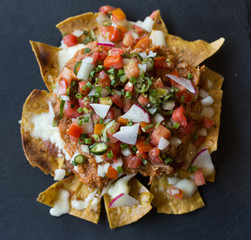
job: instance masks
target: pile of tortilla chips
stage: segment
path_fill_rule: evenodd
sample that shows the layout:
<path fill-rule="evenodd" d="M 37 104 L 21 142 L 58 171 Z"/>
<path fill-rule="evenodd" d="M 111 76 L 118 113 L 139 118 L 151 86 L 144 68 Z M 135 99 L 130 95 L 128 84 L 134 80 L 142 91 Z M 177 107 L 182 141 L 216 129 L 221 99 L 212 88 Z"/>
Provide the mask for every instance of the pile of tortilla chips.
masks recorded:
<path fill-rule="evenodd" d="M 38 42 L 30 41 L 31 45 L 39 65 L 42 77 L 50 93 L 46 91 L 33 90 L 24 103 L 21 124 L 21 130 L 23 149 L 28 160 L 33 167 L 39 167 L 46 174 L 54 175 L 55 169 L 61 168 L 64 163 L 64 159 L 53 154 L 45 150 L 43 140 L 32 136 L 33 123 L 29 121 L 34 115 L 49 111 L 48 108 L 48 100 L 53 101 L 54 96 L 52 89 L 60 72 L 58 58 L 58 53 L 61 49 Z M 129 194 L 138 200 L 141 203 L 132 207 L 127 206 L 114 208 L 108 208 L 111 201 L 109 194 L 104 194 L 104 201 L 110 227 L 114 228 L 126 225 L 136 221 L 149 212 L 152 208 L 151 203 L 152 201 L 158 212 L 170 214 L 181 214 L 193 211 L 204 206 L 204 203 L 198 191 L 191 198 L 177 199 L 167 194 L 168 181 L 166 174 L 154 179 L 151 185 L 150 191 L 135 178 L 131 179 L 129 182 L 131 189 Z M 197 66 L 209 57 L 219 50 L 224 41 L 224 37 L 210 43 L 200 40 L 189 42 L 184 40 L 179 37 L 169 34 L 158 10 L 153 24 L 153 30 L 161 30 L 165 35 L 167 44 L 173 54 L 177 58 L 186 62 L 192 66 Z M 205 145 L 211 153 L 217 149 L 217 142 L 219 131 L 221 106 L 222 92 L 221 88 L 223 81 L 223 77 L 206 67 L 201 77 L 201 83 L 203 87 L 214 99 L 213 107 L 215 111 L 214 119 L 216 126 L 210 130 L 206 139 Z M 78 177 L 73 175 L 61 181 L 55 183 L 43 192 L 39 194 L 38 201 L 47 205 L 53 207 L 58 198 L 60 188 L 70 192 L 70 200 L 74 199 L 85 200 L 92 191 L 95 191 L 90 189 L 79 180 Z M 78 29 L 87 30 L 94 29 L 97 25 L 96 19 L 99 13 L 86 13 L 81 15 L 69 18 L 57 25 L 61 33 L 71 33 Z M 98 203 L 94 209 L 88 207 L 83 210 L 77 210 L 71 207 L 69 214 L 76 216 L 94 223 L 98 223 L 100 214 L 102 189 L 97 189 L 96 194 L 98 197 Z M 214 182 L 214 173 L 205 180 Z M 210 90 L 206 87 L 209 79 L 213 84 Z M 184 172 L 178 173 L 181 178 L 190 173 Z"/>

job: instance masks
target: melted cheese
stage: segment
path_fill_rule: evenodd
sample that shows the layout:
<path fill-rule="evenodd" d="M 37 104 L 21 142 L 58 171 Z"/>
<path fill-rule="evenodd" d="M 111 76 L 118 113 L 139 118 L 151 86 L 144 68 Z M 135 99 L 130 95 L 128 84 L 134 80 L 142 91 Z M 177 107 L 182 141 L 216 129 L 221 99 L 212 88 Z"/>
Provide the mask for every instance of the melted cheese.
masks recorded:
<path fill-rule="evenodd" d="M 67 160 L 68 160 L 72 159 L 70 157 L 64 148 L 64 144 L 63 140 L 62 140 L 57 127 L 52 127 L 52 126 L 49 122 L 49 113 L 42 113 L 40 114 L 34 115 L 32 119 L 31 120 L 34 125 L 34 127 L 31 133 L 32 136 L 38 138 L 42 139 L 44 141 L 48 140 L 58 148 L 64 155 Z"/>
<path fill-rule="evenodd" d="M 178 183 L 176 183 L 175 187 L 181 190 L 182 190 L 183 194 L 183 197 L 188 197 L 188 198 L 192 197 L 197 190 L 197 187 L 193 180 L 185 179 L 180 180 Z"/>
<path fill-rule="evenodd" d="M 62 178 L 64 178 L 66 173 L 65 169 L 55 169 L 55 174 L 54 181 L 59 181 L 64 179 Z"/>
<path fill-rule="evenodd" d="M 158 30 L 154 30 L 151 32 L 150 39 L 152 40 L 152 44 L 156 46 L 162 46 L 160 45 L 166 46 L 166 42 L 165 37 L 162 31 Z"/>
<path fill-rule="evenodd" d="M 70 209 L 69 199 L 70 193 L 67 191 L 63 189 L 62 188 L 59 192 L 58 200 L 55 202 L 54 207 L 50 209 L 50 213 L 53 217 L 54 216 L 58 217 L 64 214 L 69 213 Z"/>
<path fill-rule="evenodd" d="M 60 72 L 62 70 L 64 66 L 74 55 L 77 51 L 83 48 L 85 48 L 86 45 L 84 44 L 78 44 L 76 45 L 71 47 L 67 47 L 64 45 L 61 46 L 62 48 L 63 49 L 58 52 L 58 58 Z"/>

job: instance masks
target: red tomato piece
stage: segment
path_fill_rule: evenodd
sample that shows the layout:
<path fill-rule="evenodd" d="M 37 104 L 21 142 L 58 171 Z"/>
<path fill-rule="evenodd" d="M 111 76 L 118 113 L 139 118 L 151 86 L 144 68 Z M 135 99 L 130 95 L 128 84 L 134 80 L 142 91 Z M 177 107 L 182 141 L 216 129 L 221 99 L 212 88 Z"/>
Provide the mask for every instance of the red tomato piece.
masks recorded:
<path fill-rule="evenodd" d="M 64 79 L 60 81 L 59 86 L 60 84 L 59 91 L 59 95 L 66 95 L 66 91 L 68 87 L 68 84 L 66 80 Z"/>
<path fill-rule="evenodd" d="M 127 167 L 130 168 L 138 168 L 142 165 L 142 161 L 140 157 L 134 155 L 130 155 L 132 156 L 129 156 L 125 158 L 126 164 Z"/>
<path fill-rule="evenodd" d="M 123 104 L 122 99 L 117 95 L 115 94 L 111 96 L 111 99 L 115 105 L 121 108 L 123 108 Z"/>
<path fill-rule="evenodd" d="M 108 30 L 109 34 L 108 35 L 108 39 L 111 41 L 120 41 L 122 39 L 122 35 L 120 30 L 118 28 L 111 26 L 105 28 L 109 28 Z"/>
<path fill-rule="evenodd" d="M 69 128 L 67 132 L 70 136 L 72 136 L 76 138 L 79 138 L 82 132 L 83 132 L 83 128 L 79 126 L 78 125 L 76 122 L 72 122 L 72 123 Z"/>
<path fill-rule="evenodd" d="M 183 198 L 183 194 L 182 190 L 179 189 L 174 187 L 170 187 L 168 190 L 168 193 L 172 196 L 176 198 L 181 199 Z"/>
<path fill-rule="evenodd" d="M 106 176 L 107 174 L 107 177 L 113 179 L 117 179 L 118 174 L 117 170 L 110 166 L 109 166 Z"/>
<path fill-rule="evenodd" d="M 164 88 L 165 88 L 163 83 L 161 79 L 160 78 L 158 79 L 157 80 L 153 82 L 153 86 L 155 89 Z"/>
<path fill-rule="evenodd" d="M 103 14 L 107 14 L 112 11 L 116 9 L 117 8 L 107 5 L 105 5 L 101 7 L 100 6 L 99 11 Z"/>
<path fill-rule="evenodd" d="M 132 32 L 129 32 L 125 34 L 123 39 L 122 43 L 124 47 L 132 47 L 134 44 L 134 38 L 132 34 Z"/>
<path fill-rule="evenodd" d="M 133 101 L 130 99 L 126 99 L 128 98 L 123 97 L 123 111 L 126 112 L 130 109 L 133 104 Z"/>
<path fill-rule="evenodd" d="M 69 118 L 75 118 L 81 115 L 77 110 L 79 107 L 79 106 L 78 102 L 70 101 L 69 101 L 65 104 L 67 104 L 67 107 L 65 111 L 65 116 Z"/>
<path fill-rule="evenodd" d="M 125 74 L 128 79 L 131 79 L 129 78 L 133 77 L 137 78 L 139 76 L 140 72 L 138 65 L 136 60 L 132 59 L 124 66 L 124 68 Z"/>
<path fill-rule="evenodd" d="M 159 153 L 160 155 L 160 150 L 156 147 L 154 148 L 152 148 L 148 153 L 150 160 L 152 164 L 161 163 L 164 161 L 160 158 Z"/>
<path fill-rule="evenodd" d="M 189 103 L 193 101 L 193 95 L 185 89 L 184 90 L 180 90 L 180 91 L 176 93 L 176 97 L 178 101 L 181 101 L 183 97 L 183 101 L 181 102 L 185 103 Z M 180 86 L 182 87 L 181 84 Z"/>
<path fill-rule="evenodd" d="M 177 108 L 173 111 L 172 116 L 173 121 L 179 124 L 180 124 L 181 127 L 187 127 L 187 120 L 184 114 L 185 112 L 183 107 L 181 104 L 181 106 Z"/>
<path fill-rule="evenodd" d="M 74 72 L 70 69 L 66 67 L 64 67 L 63 70 L 60 75 L 60 78 L 65 79 L 69 85 L 73 80 L 78 80 Z"/>
<path fill-rule="evenodd" d="M 141 153 L 147 152 L 151 150 L 152 150 L 152 146 L 151 145 L 147 140 L 143 139 L 139 139 L 138 141 L 137 139 L 136 146 L 140 154 Z"/>
<path fill-rule="evenodd" d="M 144 31 L 144 30 L 136 25 L 133 25 L 133 27 L 138 34 L 142 34 Z"/>
<path fill-rule="evenodd" d="M 156 146 L 157 146 L 161 137 L 165 138 L 166 139 L 170 138 L 171 134 L 169 130 L 165 127 L 162 125 L 160 125 L 156 128 L 155 128 L 151 136 L 151 143 Z"/>
<path fill-rule="evenodd" d="M 198 139 L 193 142 L 195 146 L 199 147 L 205 142 L 206 138 L 205 136 L 198 136 Z"/>
<path fill-rule="evenodd" d="M 129 92 L 134 93 L 134 88 L 133 84 L 129 81 L 128 81 L 124 88 L 125 92 Z"/>
<path fill-rule="evenodd" d="M 87 109 L 91 109 L 90 104 L 89 106 L 90 101 L 89 100 L 85 101 L 82 97 L 82 99 L 79 99 L 78 102 L 80 107 L 82 108 L 86 107 Z"/>
<path fill-rule="evenodd" d="M 212 128 L 215 124 L 215 123 L 212 119 L 205 117 L 202 119 L 202 125 L 203 127 L 208 129 Z"/>
<path fill-rule="evenodd" d="M 77 37 L 75 35 L 71 34 L 66 34 L 68 35 L 63 36 L 63 41 L 66 46 L 69 47 L 73 46 L 77 44 Z"/>
<path fill-rule="evenodd" d="M 140 94 L 139 98 L 138 96 L 138 101 L 141 105 L 145 106 L 149 104 L 150 102 L 149 98 L 144 96 L 144 94 Z"/>
<path fill-rule="evenodd" d="M 111 143 L 116 143 L 118 140 L 113 137 L 112 135 L 119 129 L 120 123 L 116 122 L 107 130 L 107 135 L 110 140 Z"/>
<path fill-rule="evenodd" d="M 94 123 L 99 122 L 100 118 L 100 116 L 95 113 L 93 113 L 92 118 Z"/>
<path fill-rule="evenodd" d="M 152 18 L 153 21 L 157 13 L 157 10 L 155 10 L 151 13 L 150 18 Z"/>
<path fill-rule="evenodd" d="M 115 119 L 115 109 L 114 108 L 110 108 L 106 116 L 106 119 Z"/>
<path fill-rule="evenodd" d="M 118 158 L 121 151 L 120 142 L 115 142 L 117 143 L 111 143 L 109 144 L 110 148 L 113 153 L 113 159 L 117 159 Z"/>
<path fill-rule="evenodd" d="M 93 63 L 95 66 L 98 59 L 99 54 L 96 52 L 95 52 L 91 54 L 91 56 L 93 59 L 92 65 Z"/>
<path fill-rule="evenodd" d="M 79 83 L 79 91 L 83 96 L 87 96 L 91 90 L 87 85 L 86 87 L 87 82 L 91 82 L 89 81 L 82 81 L 80 82 Z"/>
<path fill-rule="evenodd" d="M 103 52 L 99 53 L 98 54 L 98 60 L 101 60 L 102 61 L 106 58 L 107 54 Z"/>
<path fill-rule="evenodd" d="M 148 35 L 147 37 L 145 37 L 139 40 L 134 47 L 134 49 L 139 48 L 142 50 L 146 50 L 149 46 L 150 43 Z"/>
<path fill-rule="evenodd" d="M 111 85 L 111 81 L 109 77 L 105 72 L 105 71 L 102 70 L 98 75 L 99 81 L 99 85 L 103 88 L 112 86 Z"/>
<path fill-rule="evenodd" d="M 194 122 L 192 121 L 190 121 L 187 126 L 188 127 L 180 127 L 179 130 L 180 132 L 186 135 L 189 135 L 193 133 L 194 129 Z"/>
<path fill-rule="evenodd" d="M 110 56 L 114 56 L 115 57 L 120 56 L 124 53 L 123 49 L 119 48 L 112 48 L 109 53 Z"/>
<path fill-rule="evenodd" d="M 194 177 L 195 183 L 197 186 L 201 186 L 205 184 L 205 179 L 203 173 L 201 169 L 199 169 L 195 172 L 194 173 Z"/>
<path fill-rule="evenodd" d="M 168 63 L 166 61 L 166 57 L 155 57 L 154 60 L 154 68 L 168 68 Z"/>
<path fill-rule="evenodd" d="M 117 57 L 111 56 L 107 56 L 104 61 L 104 66 L 107 68 L 112 68 L 119 69 L 123 68 L 123 60 L 121 56 L 115 56 Z"/>

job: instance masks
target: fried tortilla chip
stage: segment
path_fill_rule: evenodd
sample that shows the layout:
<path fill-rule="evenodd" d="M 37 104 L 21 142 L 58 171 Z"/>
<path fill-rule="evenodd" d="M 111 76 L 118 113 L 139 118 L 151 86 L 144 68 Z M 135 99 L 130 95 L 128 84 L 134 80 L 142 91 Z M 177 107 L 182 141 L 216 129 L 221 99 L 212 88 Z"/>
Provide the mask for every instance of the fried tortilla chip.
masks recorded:
<path fill-rule="evenodd" d="M 104 201 L 108 219 L 109 223 L 111 229 L 123 226 L 135 222 L 141 218 L 148 213 L 151 209 L 152 208 L 151 203 L 153 196 L 136 178 L 134 178 L 129 181 L 130 190 L 131 188 L 129 195 L 133 197 L 139 201 L 141 205 L 130 206 L 126 206 L 113 208 L 109 208 L 109 205 L 111 201 L 112 200 L 108 194 L 104 194 Z"/>
<path fill-rule="evenodd" d="M 40 72 L 45 83 L 49 91 L 52 92 L 53 88 L 52 87 L 55 83 L 60 71 L 59 70 L 58 53 L 60 50 L 60 48 L 54 47 L 40 42 L 30 41 L 31 46 L 34 53 L 40 69 Z"/>
<path fill-rule="evenodd" d="M 207 91 L 210 90 L 220 90 L 222 86 L 224 80 L 223 76 L 213 71 L 207 67 L 204 68 L 206 69 L 202 72 L 200 80 L 201 89 L 202 88 Z"/>
<path fill-rule="evenodd" d="M 178 199 L 171 196 L 167 193 L 167 189 L 169 185 L 168 182 L 167 175 L 163 175 L 160 177 L 156 177 L 153 181 L 151 185 L 150 192 L 154 195 L 153 206 L 157 207 L 157 212 L 159 213 L 174 214 L 182 214 L 194 211 L 204 206 L 205 205 L 198 191 L 190 198 Z"/>
<path fill-rule="evenodd" d="M 166 26 L 160 14 L 159 9 L 156 14 L 156 16 L 154 20 L 153 30 L 161 30 L 164 34 L 166 37 L 167 46 L 169 47 L 171 51 L 178 60 L 182 62 L 186 62 L 192 66 L 195 67 L 214 54 L 218 51 L 224 42 L 225 40 L 224 38 L 220 38 L 217 40 L 211 43 L 209 43 L 203 40 L 189 41 L 184 40 L 181 38 L 177 36 L 172 35 L 168 33 Z"/>
<path fill-rule="evenodd" d="M 25 155 L 29 162 L 33 167 L 38 167 L 46 174 L 50 174 L 54 177 L 54 170 L 62 167 L 64 159 L 60 158 L 51 151 L 48 151 L 48 144 L 50 145 L 50 149 L 53 149 L 53 146 L 49 143 L 45 143 L 42 139 L 33 137 L 32 133 L 34 126 L 31 120 L 34 115 L 44 113 L 49 111 L 48 101 L 55 101 L 54 95 L 45 91 L 33 90 L 24 103 L 21 122 L 21 129 L 22 143 Z"/>
<path fill-rule="evenodd" d="M 93 190 L 89 189 L 87 185 L 85 185 L 81 182 L 77 176 L 71 176 L 63 180 L 55 183 L 43 192 L 38 195 L 37 201 L 46 205 L 53 207 L 58 198 L 60 188 L 66 190 L 70 192 L 69 203 L 70 201 L 70 209 L 69 214 L 83 219 L 97 224 L 99 220 L 100 216 L 101 203 L 100 198 L 95 195 L 99 196 L 101 191 L 98 188 L 97 190 L 93 189 Z M 82 210 L 78 210 L 72 207 L 71 200 L 83 201 L 88 202 L 87 207 Z M 94 197 L 99 201 L 93 205 Z M 90 194 L 94 196 L 89 198 Z M 92 194 L 95 190 L 96 194 Z"/>

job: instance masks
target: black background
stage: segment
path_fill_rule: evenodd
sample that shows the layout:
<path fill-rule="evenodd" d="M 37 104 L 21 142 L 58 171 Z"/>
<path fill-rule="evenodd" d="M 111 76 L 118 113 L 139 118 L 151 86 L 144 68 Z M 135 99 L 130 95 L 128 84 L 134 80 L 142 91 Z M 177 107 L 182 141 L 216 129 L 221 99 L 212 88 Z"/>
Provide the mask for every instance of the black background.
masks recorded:
<path fill-rule="evenodd" d="M 110 239 L 194 239 L 250 239 L 251 213 L 250 169 L 251 155 L 251 97 L 251 69 L 250 38 L 247 32 L 251 33 L 250 17 L 251 5 L 249 1 L 197 0 L 180 1 L 176 0 L 112 1 L 60 0 L 53 1 L 45 0 L 34 1 L 30 0 L 0 0 L 0 67 L 1 71 L 0 84 L 1 88 L 0 117 L 0 161 L 1 166 L 0 181 L 0 239 Z M 218 53 L 204 63 L 213 69 L 225 76 L 222 115 L 218 151 L 212 154 L 217 171 L 215 184 L 208 184 L 200 189 L 207 206 L 195 212 L 179 216 L 157 214 L 155 209 L 136 223 L 110 231 L 103 207 L 100 223 L 96 225 L 68 215 L 58 218 L 50 217 L 49 208 L 35 201 L 38 194 L 53 183 L 53 179 L 49 176 L 44 175 L 39 169 L 33 169 L 25 159 L 22 149 L 18 121 L 21 117 L 22 105 L 30 92 L 34 89 L 45 89 L 35 58 L 29 44 L 29 40 L 40 41 L 51 45 L 58 46 L 60 39 L 60 33 L 54 26 L 65 18 L 90 11 L 96 11 L 104 4 L 114 5 L 122 8 L 131 20 L 143 19 L 155 9 L 159 9 L 170 33 L 178 35 L 188 40 L 203 39 L 209 41 L 213 41 L 222 36 L 227 40 Z"/>

